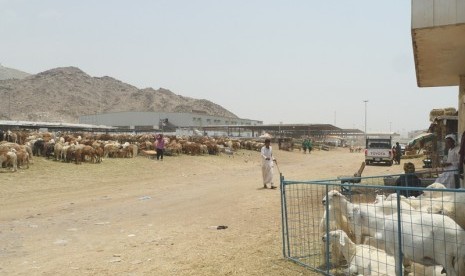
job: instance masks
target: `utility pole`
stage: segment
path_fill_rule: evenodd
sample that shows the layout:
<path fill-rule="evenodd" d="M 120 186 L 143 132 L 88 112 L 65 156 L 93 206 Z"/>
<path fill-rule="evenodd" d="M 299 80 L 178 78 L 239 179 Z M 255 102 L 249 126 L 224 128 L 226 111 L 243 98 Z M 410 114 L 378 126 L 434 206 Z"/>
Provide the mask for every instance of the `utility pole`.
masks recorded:
<path fill-rule="evenodd" d="M 363 102 L 365 103 L 365 141 L 367 138 L 367 104 L 368 100 L 364 100 Z"/>

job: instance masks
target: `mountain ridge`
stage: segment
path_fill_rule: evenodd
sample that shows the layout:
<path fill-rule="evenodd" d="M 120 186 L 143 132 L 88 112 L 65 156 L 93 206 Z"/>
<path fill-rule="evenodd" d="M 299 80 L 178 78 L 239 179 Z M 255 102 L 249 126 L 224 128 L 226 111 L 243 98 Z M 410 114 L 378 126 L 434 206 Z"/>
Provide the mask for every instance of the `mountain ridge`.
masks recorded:
<path fill-rule="evenodd" d="M 55 68 L 21 78 L 12 78 L 0 80 L 0 95 L 3 99 L 0 103 L 0 120 L 16 120 L 62 122 L 77 123 L 80 115 L 87 115 L 103 113 L 131 111 L 138 112 L 197 112 L 214 116 L 238 118 L 236 115 L 219 105 L 205 99 L 196 99 L 179 95 L 165 88 L 154 89 L 150 87 L 141 89 L 108 76 L 94 78 L 75 66 Z"/>
<path fill-rule="evenodd" d="M 30 75 L 30 74 L 19 70 L 2 66 L 2 64 L 0 64 L 0 80 L 11 79 L 22 79 Z"/>

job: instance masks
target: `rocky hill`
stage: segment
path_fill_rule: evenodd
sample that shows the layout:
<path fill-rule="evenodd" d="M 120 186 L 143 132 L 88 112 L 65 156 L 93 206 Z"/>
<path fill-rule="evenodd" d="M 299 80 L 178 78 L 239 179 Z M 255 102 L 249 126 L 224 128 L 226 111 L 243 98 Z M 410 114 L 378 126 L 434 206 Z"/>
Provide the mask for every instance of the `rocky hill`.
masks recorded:
<path fill-rule="evenodd" d="M 113 112 L 131 111 L 150 112 L 199 112 L 210 115 L 238 118 L 237 116 L 219 105 L 203 99 L 195 99 L 178 95 L 166 89 L 161 88 L 156 90 L 151 88 L 140 89 L 107 76 L 101 77 L 92 77 L 76 67 L 66 67 L 62 68 L 56 68 L 20 79 L 12 79 L 0 80 L 0 120 L 20 120 L 77 123 L 80 115 L 84 115 Z"/>
<path fill-rule="evenodd" d="M 6 67 L 5 67 L 0 64 L 0 80 L 11 79 L 22 79 L 30 75 L 29 73 L 24 72 L 14 69 Z"/>

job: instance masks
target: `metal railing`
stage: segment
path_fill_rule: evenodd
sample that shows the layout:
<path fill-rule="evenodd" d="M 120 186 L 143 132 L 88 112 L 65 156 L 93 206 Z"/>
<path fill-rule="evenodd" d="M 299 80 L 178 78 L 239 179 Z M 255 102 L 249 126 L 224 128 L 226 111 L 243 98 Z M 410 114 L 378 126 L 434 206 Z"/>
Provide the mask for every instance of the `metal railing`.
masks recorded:
<path fill-rule="evenodd" d="M 392 207 L 391 220 L 397 222 L 395 229 L 395 248 L 402 248 L 398 253 L 399 260 L 403 260 L 404 250 L 410 250 L 403 234 L 407 235 L 401 228 L 411 218 L 417 215 L 434 214 L 435 219 L 449 215 L 444 208 L 448 206 L 460 206 L 465 223 L 465 189 L 425 188 L 430 184 L 434 182 L 434 178 L 421 178 L 421 187 L 415 187 L 395 186 L 396 180 L 403 175 L 400 174 L 391 175 L 360 177 L 351 182 L 350 178 L 303 181 L 286 180 L 281 174 L 281 193 L 283 253 L 284 257 L 321 274 L 328 275 L 340 275 L 346 273 L 347 265 L 347 260 L 335 260 L 335 253 L 331 248 L 331 242 L 324 243 L 321 239 L 324 235 L 328 236 L 330 231 L 334 228 L 332 224 L 337 214 L 330 210 L 328 204 L 323 205 L 322 200 L 330 191 L 334 190 L 343 195 L 351 203 L 363 209 L 367 206 L 373 206 L 377 195 L 384 195 L 395 194 Z M 425 194 L 413 200 L 417 201 L 415 207 L 408 211 L 402 208 L 404 202 L 410 199 L 400 199 L 402 194 L 416 191 Z M 438 267 L 425 267 L 425 262 L 416 262 L 405 268 L 407 272 L 422 273 L 427 269 L 438 269 Z M 458 238 L 455 242 L 465 250 L 465 232 L 459 227 L 456 235 L 464 237 L 463 241 Z M 383 250 L 386 246 L 382 244 L 383 240 L 374 240 L 372 236 L 371 244 Z M 373 232 L 378 231 L 382 234 L 385 230 L 382 225 L 375 229 L 367 229 Z M 348 217 L 349 227 L 356 228 L 352 219 Z M 445 237 L 435 237 L 438 243 L 444 242 Z M 397 267 L 396 274 L 403 275 L 404 270 Z M 430 237 L 422 236 L 418 239 L 425 239 L 425 245 Z M 415 250 L 429 250 L 418 245 Z M 431 199 L 434 191 L 434 200 L 426 200 L 427 196 Z M 385 263 L 393 269 L 394 263 Z M 349 235 L 354 242 L 353 233 L 349 233 Z M 460 271 L 459 275 L 465 275 L 465 271 Z M 420 228 L 429 226 L 420 224 Z M 427 256 L 425 258 L 436 258 L 433 256 Z M 395 254 L 388 252 L 391 257 Z M 385 214 L 375 214 L 380 216 Z"/>

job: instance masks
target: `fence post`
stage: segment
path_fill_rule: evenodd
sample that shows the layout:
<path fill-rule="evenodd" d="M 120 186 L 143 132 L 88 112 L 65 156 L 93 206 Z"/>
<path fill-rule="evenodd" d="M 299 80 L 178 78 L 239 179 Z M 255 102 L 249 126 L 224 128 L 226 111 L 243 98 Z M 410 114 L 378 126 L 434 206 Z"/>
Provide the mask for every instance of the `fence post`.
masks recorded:
<path fill-rule="evenodd" d="M 326 222 L 325 220 L 326 226 L 326 230 L 324 234 L 327 237 L 326 242 L 324 246 L 326 247 L 326 252 L 324 258 L 325 258 L 326 268 L 326 273 L 329 274 L 330 266 L 330 257 L 329 259 L 330 252 L 329 247 L 330 249 L 329 243 L 330 245 L 329 235 L 330 225 L 329 220 L 330 216 L 329 209 L 329 205 L 327 201 L 328 199 L 326 198 L 325 208 L 326 218 Z M 325 185 L 326 191 L 325 197 L 326 196 L 327 196 L 329 191 L 328 190 L 328 184 Z"/>
<path fill-rule="evenodd" d="M 285 244 L 289 245 L 289 236 L 287 226 L 287 213 L 285 195 L 284 177 L 281 172 L 280 175 L 280 182 L 281 198 L 281 202 L 282 222 L 282 228 L 283 248 L 283 256 L 285 257 L 289 257 L 290 255 L 289 248 L 290 247 Z M 286 256 L 286 248 L 288 252 Z"/>
<path fill-rule="evenodd" d="M 398 253 L 399 265 L 398 269 L 397 274 L 398 275 L 402 276 L 404 271 L 403 271 L 402 267 L 403 261 L 402 242 L 402 229 L 401 208 L 400 203 L 401 199 L 400 190 L 396 188 L 397 200 L 397 210 L 398 228 L 398 232 L 397 230 L 398 238 Z"/>

